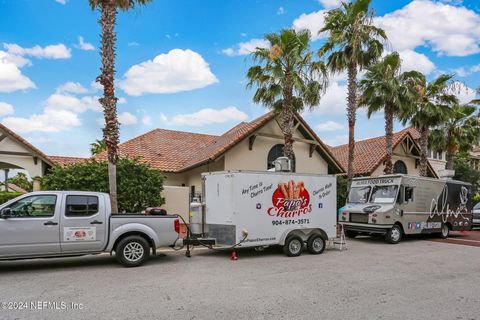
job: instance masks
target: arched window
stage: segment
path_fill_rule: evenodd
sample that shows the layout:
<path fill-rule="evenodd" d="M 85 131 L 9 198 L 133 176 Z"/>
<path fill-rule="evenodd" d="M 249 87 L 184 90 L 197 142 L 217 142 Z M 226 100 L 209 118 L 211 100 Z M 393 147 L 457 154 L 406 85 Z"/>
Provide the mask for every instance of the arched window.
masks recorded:
<path fill-rule="evenodd" d="M 278 144 L 273 146 L 270 150 L 268 154 L 267 163 L 267 170 L 274 168 L 274 161 L 279 157 L 283 156 L 283 149 L 284 145 L 282 144 Z M 295 172 L 295 156 L 293 153 L 292 167 L 292 171 Z"/>
<path fill-rule="evenodd" d="M 395 162 L 394 167 L 394 173 L 406 174 L 408 173 L 407 170 L 406 164 L 401 160 L 399 160 Z"/>

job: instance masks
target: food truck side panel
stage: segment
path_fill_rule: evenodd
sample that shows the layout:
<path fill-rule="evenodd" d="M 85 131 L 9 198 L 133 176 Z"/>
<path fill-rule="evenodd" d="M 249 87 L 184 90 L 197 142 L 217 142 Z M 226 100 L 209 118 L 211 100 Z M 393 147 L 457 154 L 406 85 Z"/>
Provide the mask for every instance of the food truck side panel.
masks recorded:
<path fill-rule="evenodd" d="M 320 228 L 330 237 L 334 237 L 336 230 L 336 181 L 334 176 L 330 176 L 260 172 L 230 172 L 228 173 L 212 173 L 204 175 L 205 183 L 206 219 L 210 231 L 209 236 L 217 237 L 218 229 L 224 228 L 215 224 L 226 224 L 235 229 L 235 242 L 221 243 L 217 238 L 217 243 L 228 245 L 232 245 L 241 241 L 244 237 L 243 230 L 248 230 L 248 236 L 241 246 L 259 246 L 281 244 L 284 240 L 283 236 L 291 230 Z M 228 209 L 228 204 L 221 205 L 228 200 L 234 205 Z M 227 221 L 225 217 L 232 217 Z M 232 211 L 227 212 L 221 208 Z"/>

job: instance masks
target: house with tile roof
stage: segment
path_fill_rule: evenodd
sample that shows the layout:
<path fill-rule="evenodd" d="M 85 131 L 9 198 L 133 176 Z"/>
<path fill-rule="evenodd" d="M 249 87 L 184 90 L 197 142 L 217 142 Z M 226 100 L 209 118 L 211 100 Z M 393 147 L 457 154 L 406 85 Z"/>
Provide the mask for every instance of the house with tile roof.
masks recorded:
<path fill-rule="evenodd" d="M 206 172 L 230 170 L 255 170 L 264 171 L 273 168 L 273 160 L 282 155 L 283 137 L 277 117 L 272 111 L 252 121 L 241 123 L 221 135 L 211 135 L 162 129 L 155 129 L 137 137 L 120 144 L 119 149 L 120 157 L 136 157 L 164 173 L 167 177 L 166 186 L 189 186 L 192 194 L 198 194 L 201 190 L 201 173 Z M 344 169 L 331 152 L 299 114 L 295 118 L 294 143 L 293 147 L 295 156 L 294 166 L 296 172 L 325 174 L 330 173 L 343 173 Z M 106 160 L 106 154 L 102 153 L 96 157 L 100 160 Z"/>
<path fill-rule="evenodd" d="M 393 134 L 393 155 L 392 159 L 395 173 L 401 173 L 413 175 L 419 175 L 419 170 L 420 148 L 417 142 L 420 136 L 416 129 L 409 127 Z M 355 146 L 355 151 L 354 172 L 356 176 L 379 176 L 383 174 L 385 166 L 386 150 L 386 145 L 385 136 L 381 136 L 364 140 L 356 141 Z M 336 157 L 343 167 L 347 167 L 348 163 L 348 144 L 344 144 L 330 149 L 335 157 Z M 438 178 L 438 174 L 429 160 L 428 169 L 429 176 Z"/>

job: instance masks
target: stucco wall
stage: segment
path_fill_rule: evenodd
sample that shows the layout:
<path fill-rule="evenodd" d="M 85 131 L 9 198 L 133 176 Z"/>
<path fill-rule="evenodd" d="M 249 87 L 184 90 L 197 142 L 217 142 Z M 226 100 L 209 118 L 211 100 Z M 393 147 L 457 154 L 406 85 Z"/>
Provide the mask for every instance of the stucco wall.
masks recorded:
<path fill-rule="evenodd" d="M 411 157 L 412 156 L 405 155 L 401 146 L 402 145 L 398 145 L 397 148 L 394 149 L 394 153 L 401 154 L 402 154 L 402 156 L 398 155 L 393 155 L 392 160 L 393 165 L 398 160 L 402 160 L 405 164 L 407 168 L 407 173 L 413 175 L 419 175 L 419 167 L 415 168 L 415 158 Z M 375 169 L 371 176 L 376 177 L 384 174 L 384 169 L 385 167 L 382 162 L 376 169 Z"/>
<path fill-rule="evenodd" d="M 36 165 L 34 161 L 33 156 L 7 155 L 2 154 L 0 157 L 0 162 L 2 162 L 13 165 L 19 168 L 26 170 L 31 177 L 39 176 L 43 176 L 45 165 L 39 157 Z M 14 140 L 13 140 L 8 137 L 0 142 L 0 148 L 2 151 L 21 152 L 25 152 L 30 153 L 30 150 L 26 149 L 23 145 Z"/>

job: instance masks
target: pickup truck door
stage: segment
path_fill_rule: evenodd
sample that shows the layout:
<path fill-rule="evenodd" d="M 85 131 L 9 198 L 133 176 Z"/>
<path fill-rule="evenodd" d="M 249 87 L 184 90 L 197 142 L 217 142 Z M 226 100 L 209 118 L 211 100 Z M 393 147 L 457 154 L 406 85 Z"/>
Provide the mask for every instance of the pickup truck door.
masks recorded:
<path fill-rule="evenodd" d="M 62 253 L 68 253 L 97 252 L 102 251 L 106 244 L 108 228 L 108 223 L 106 213 L 105 199 L 94 194 L 83 194 L 70 194 L 65 197 L 63 207 L 64 209 L 61 215 L 60 228 L 60 244 Z"/>
<path fill-rule="evenodd" d="M 54 194 L 40 194 L 23 197 L 3 208 L 10 208 L 10 216 L 4 219 L 0 219 L 0 257 L 14 257 L 31 256 L 52 255 L 60 253 L 59 230 L 59 222 L 61 197 Z"/>

